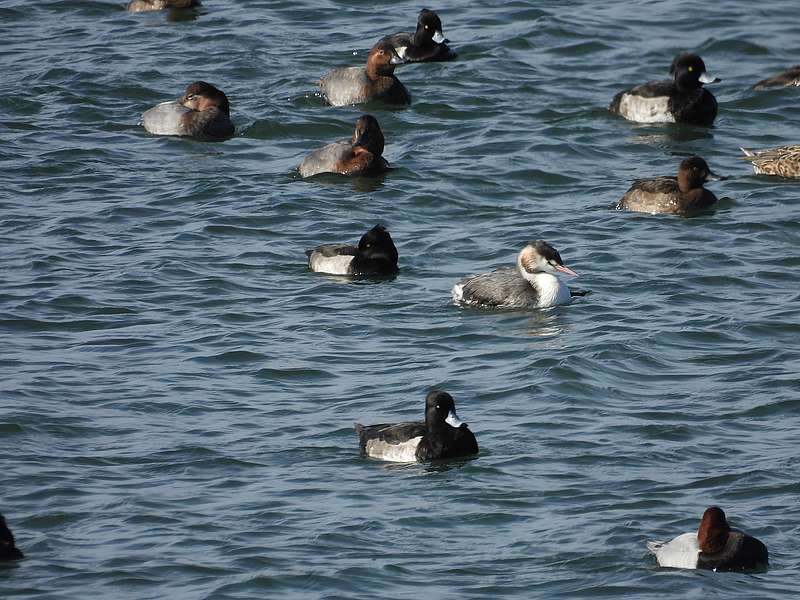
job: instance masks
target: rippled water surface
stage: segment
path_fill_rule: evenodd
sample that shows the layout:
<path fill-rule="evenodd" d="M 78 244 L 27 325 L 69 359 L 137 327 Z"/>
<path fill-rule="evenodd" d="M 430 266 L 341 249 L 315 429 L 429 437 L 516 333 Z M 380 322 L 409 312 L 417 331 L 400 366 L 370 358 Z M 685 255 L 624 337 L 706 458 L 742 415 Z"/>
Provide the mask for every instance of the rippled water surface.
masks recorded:
<path fill-rule="evenodd" d="M 314 81 L 330 67 L 360 63 L 378 35 L 413 27 L 420 4 L 400 3 L 207 0 L 203 10 L 182 15 L 126 14 L 117 1 L 0 1 L 4 90 L 0 98 L 0 240 L 0 457 L 0 504 L 28 560 L 0 567 L 0 595 L 5 598 L 255 599 L 260 598 L 794 598 L 798 593 L 800 293 L 800 183 L 754 176 L 737 149 L 800 142 L 797 88 L 753 93 L 752 83 L 800 61 L 795 2 L 489 2 L 477 8 L 446 0 L 436 6 L 458 61 L 397 68 L 415 101 L 409 108 L 368 107 L 384 128 L 392 171 L 379 179 L 324 177 L 302 182 L 293 170 L 307 151 L 349 134 L 361 108 L 329 108 L 314 93 Z M 548 239 L 580 276 L 569 285 L 592 292 L 565 307 L 535 312 L 470 311 L 449 304 L 450 287 L 460 276 L 511 263 L 525 240 Z M 434 386 L 450 390 L 483 449 L 477 459 L 441 465 L 389 465 L 359 458 L 352 423 L 422 418 L 424 394 Z M 721 106 L 715 127 L 636 126 L 607 113 L 605 106 L 618 89 L 666 75 L 672 57 L 681 50 L 697 50 L 722 83 L 712 86 Z M 705 506 L 723 505 L 731 521 L 768 543 L 773 567 L 765 574 L 747 575 L 658 569 L 643 543 L 694 529 Z M 709 186 L 722 199 L 716 211 L 689 219 L 617 212 L 612 207 L 634 178 L 673 173 L 682 157 L 697 152 L 729 179 Z M 237 137 L 219 144 L 148 136 L 137 124 L 140 113 L 198 78 L 215 83 L 230 96 Z M 378 221 L 387 225 L 399 247 L 402 273 L 390 282 L 348 282 L 306 271 L 304 250 L 321 243 L 353 241 Z"/>

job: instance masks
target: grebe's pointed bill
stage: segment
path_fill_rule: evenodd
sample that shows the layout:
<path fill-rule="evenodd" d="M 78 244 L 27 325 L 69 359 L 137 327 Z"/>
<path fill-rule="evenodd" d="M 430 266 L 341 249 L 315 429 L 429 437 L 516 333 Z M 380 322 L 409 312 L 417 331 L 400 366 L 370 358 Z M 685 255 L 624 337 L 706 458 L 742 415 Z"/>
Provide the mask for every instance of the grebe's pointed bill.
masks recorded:
<path fill-rule="evenodd" d="M 449 411 L 448 415 L 444 421 L 452 427 L 458 428 L 462 425 L 462 421 L 460 421 L 454 409 Z"/>
<path fill-rule="evenodd" d="M 555 265 L 556 270 L 569 275 L 576 277 L 578 276 L 578 274 L 569 268 L 563 265 Z"/>
<path fill-rule="evenodd" d="M 720 78 L 709 75 L 705 70 L 699 77 L 698 80 L 702 83 L 707 84 L 711 84 L 720 82 L 721 80 Z"/>
<path fill-rule="evenodd" d="M 434 34 L 432 39 L 436 44 L 442 43 L 446 41 L 444 36 L 442 32 L 440 30 L 436 30 Z"/>

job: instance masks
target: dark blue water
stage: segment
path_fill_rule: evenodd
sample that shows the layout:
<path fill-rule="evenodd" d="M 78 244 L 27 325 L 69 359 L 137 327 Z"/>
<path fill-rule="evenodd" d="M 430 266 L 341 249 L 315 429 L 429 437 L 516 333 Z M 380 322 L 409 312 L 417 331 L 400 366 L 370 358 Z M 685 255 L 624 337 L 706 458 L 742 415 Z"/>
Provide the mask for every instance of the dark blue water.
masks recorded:
<path fill-rule="evenodd" d="M 308 151 L 351 133 L 359 108 L 329 108 L 314 93 L 314 81 L 331 67 L 359 63 L 379 35 L 413 27 L 419 4 L 207 0 L 203 10 L 172 20 L 166 14 L 127 15 L 118 2 L 4 0 L 0 6 L 4 90 L 0 97 L 0 240 L 0 500 L 27 560 L 0 568 L 0 596 L 7 598 L 253 599 L 258 598 L 794 598 L 798 589 L 800 354 L 800 189 L 795 182 L 754 176 L 737 148 L 798 143 L 797 88 L 758 93 L 747 89 L 756 81 L 800 61 L 793 2 L 498 2 L 472 8 L 448 0 L 436 6 L 459 61 L 397 68 L 415 103 L 403 110 L 371 107 L 386 134 L 386 157 L 396 168 L 381 179 L 299 178 L 292 171 Z M 512 263 L 523 242 L 537 237 L 551 242 L 580 277 L 569 284 L 592 292 L 563 308 L 509 313 L 458 309 L 450 303 L 450 288 L 461 276 Z M 435 385 L 451 391 L 483 450 L 477 459 L 444 465 L 387 465 L 359 458 L 353 424 L 422 418 L 424 394 Z M 610 115 L 605 108 L 616 90 L 666 75 L 671 59 L 681 50 L 696 50 L 722 82 L 712 87 L 721 108 L 715 127 L 638 126 Z M 768 543 L 773 567 L 766 574 L 744 575 L 658 569 L 643 543 L 695 529 L 704 508 L 716 502 L 733 522 Z M 612 207 L 634 178 L 670 173 L 692 152 L 730 179 L 709 186 L 722 200 L 715 211 L 692 219 L 617 212 Z M 228 92 L 238 136 L 221 144 L 151 137 L 137 125 L 140 113 L 202 77 Z M 398 245 L 402 272 L 394 281 L 350 283 L 306 271 L 304 250 L 322 243 L 354 241 L 377 221 L 386 224 Z"/>

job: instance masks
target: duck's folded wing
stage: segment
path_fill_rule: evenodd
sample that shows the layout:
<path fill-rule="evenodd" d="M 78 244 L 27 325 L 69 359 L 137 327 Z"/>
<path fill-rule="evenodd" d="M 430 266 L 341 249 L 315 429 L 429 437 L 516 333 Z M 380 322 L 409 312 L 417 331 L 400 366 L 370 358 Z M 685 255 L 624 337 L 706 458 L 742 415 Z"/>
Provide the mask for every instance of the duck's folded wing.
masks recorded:
<path fill-rule="evenodd" d="M 646 179 L 636 180 L 619 202 L 619 207 L 635 210 L 646 210 L 650 207 L 669 204 L 679 191 L 677 180 L 675 177 L 659 177 L 652 179 Z"/>
<path fill-rule="evenodd" d="M 176 101 L 167 101 L 159 104 L 143 113 L 141 123 L 146 130 L 151 133 L 157 135 L 187 135 L 182 117 L 191 111 Z"/>
<path fill-rule="evenodd" d="M 365 98 L 364 90 L 369 81 L 364 67 L 347 67 L 335 69 L 322 77 L 319 81 L 321 92 L 332 106 L 343 106 L 363 102 Z"/>
<path fill-rule="evenodd" d="M 393 444 L 398 444 L 406 442 L 411 439 L 424 435 L 426 431 L 424 422 L 406 422 L 402 423 L 390 424 L 363 425 L 356 423 L 354 427 L 359 436 L 362 441 L 371 440 L 378 440 Z"/>
<path fill-rule="evenodd" d="M 316 248 L 306 251 L 306 255 L 310 257 L 313 255 L 318 255 L 324 258 L 330 258 L 345 255 L 354 256 L 357 251 L 357 247 L 355 246 L 343 244 L 331 244 L 327 245 L 322 245 Z"/>
<path fill-rule="evenodd" d="M 298 168 L 299 172 L 302 177 L 309 177 L 321 173 L 330 172 L 334 173 L 339 172 L 338 166 L 340 162 L 344 161 L 351 157 L 352 153 L 352 144 L 348 141 L 342 141 L 329 144 L 312 152 L 305 157 Z"/>
<path fill-rule="evenodd" d="M 674 91 L 675 86 L 673 81 L 666 80 L 664 81 L 652 81 L 644 84 L 638 85 L 630 89 L 626 93 L 646 98 L 652 98 L 668 96 Z"/>

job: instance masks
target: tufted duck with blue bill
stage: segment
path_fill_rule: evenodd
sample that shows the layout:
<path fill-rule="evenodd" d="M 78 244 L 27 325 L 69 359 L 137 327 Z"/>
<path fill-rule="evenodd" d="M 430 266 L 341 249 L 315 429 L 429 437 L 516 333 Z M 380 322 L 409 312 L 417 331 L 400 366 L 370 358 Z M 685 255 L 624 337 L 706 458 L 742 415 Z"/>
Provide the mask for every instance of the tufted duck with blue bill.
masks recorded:
<path fill-rule="evenodd" d="M 671 64 L 670 72 L 673 76 L 672 80 L 649 82 L 618 93 L 608 107 L 611 112 L 622 116 L 628 120 L 641 123 L 682 123 L 706 126 L 712 125 L 716 117 L 718 108 L 716 98 L 702 85 L 721 81 L 707 73 L 705 63 L 697 54 L 684 53 L 677 56 Z"/>
<path fill-rule="evenodd" d="M 342 244 L 323 245 L 306 251 L 310 271 L 336 275 L 359 276 L 390 276 L 398 273 L 398 253 L 390 234 L 382 225 L 378 224 L 361 236 L 357 246 Z"/>
<path fill-rule="evenodd" d="M 401 32 L 385 36 L 382 40 L 392 45 L 400 57 L 409 63 L 442 61 L 453 60 L 456 56 L 449 47 L 442 31 L 442 23 L 436 12 L 423 8 L 419 14 L 415 33 Z"/>
<path fill-rule="evenodd" d="M 361 455 L 392 462 L 423 462 L 464 457 L 477 454 L 479 450 L 475 437 L 466 424 L 459 420 L 456 412 L 454 399 L 449 393 L 439 390 L 433 390 L 426 395 L 425 422 L 408 422 L 392 424 L 364 425 L 356 423 L 354 427 L 359 437 Z"/>

